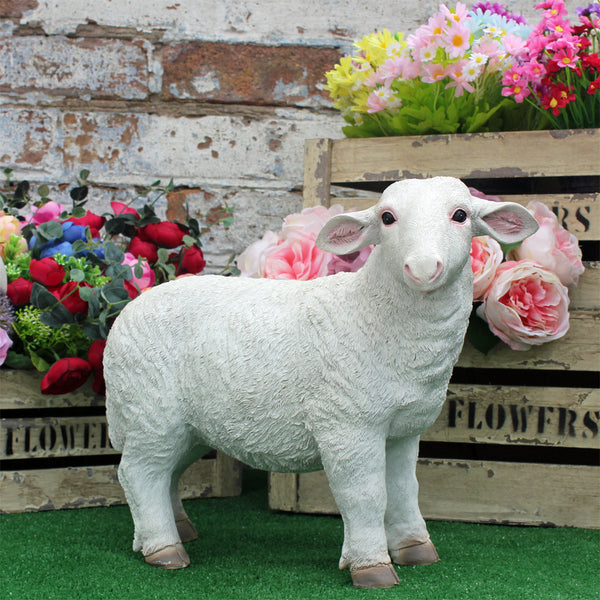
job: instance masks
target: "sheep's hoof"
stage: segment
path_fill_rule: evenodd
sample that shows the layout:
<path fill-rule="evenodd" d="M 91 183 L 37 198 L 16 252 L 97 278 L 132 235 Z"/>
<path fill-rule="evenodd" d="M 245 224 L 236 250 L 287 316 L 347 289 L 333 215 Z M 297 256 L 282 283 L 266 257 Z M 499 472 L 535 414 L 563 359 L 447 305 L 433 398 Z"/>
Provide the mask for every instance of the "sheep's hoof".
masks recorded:
<path fill-rule="evenodd" d="M 152 553 L 145 557 L 145 562 L 153 566 L 154 566 L 166 569 L 181 569 L 189 566 L 190 562 L 189 557 L 182 544 L 179 542 L 173 545 L 169 545 L 157 551 Z"/>
<path fill-rule="evenodd" d="M 176 525 L 178 533 L 182 542 L 185 543 L 193 541 L 199 538 L 198 533 L 195 527 L 188 517 L 180 520 L 176 521 Z"/>
<path fill-rule="evenodd" d="M 390 588 L 400 583 L 399 578 L 392 564 L 380 564 L 379 565 L 351 570 L 352 582 L 355 587 L 360 588 Z"/>
<path fill-rule="evenodd" d="M 420 543 L 389 552 L 394 563 L 400 565 L 427 565 L 435 563 L 440 560 L 437 552 L 431 540 L 427 540 L 426 542 Z"/>

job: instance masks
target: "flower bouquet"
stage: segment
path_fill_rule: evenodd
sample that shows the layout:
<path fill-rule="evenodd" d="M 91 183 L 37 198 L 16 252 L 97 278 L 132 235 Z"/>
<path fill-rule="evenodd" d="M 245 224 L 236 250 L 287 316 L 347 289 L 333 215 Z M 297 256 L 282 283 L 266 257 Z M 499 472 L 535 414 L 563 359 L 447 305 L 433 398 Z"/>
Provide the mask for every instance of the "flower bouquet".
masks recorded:
<path fill-rule="evenodd" d="M 489 236 L 473 238 L 471 252 L 471 264 L 474 275 L 474 308 L 467 336 L 477 349 L 486 353 L 501 340 L 515 350 L 523 350 L 563 337 L 569 328 L 569 299 L 568 286 L 575 285 L 584 269 L 577 239 L 560 225 L 554 213 L 540 202 L 531 202 L 528 207 L 540 225 L 539 231 L 516 246 L 502 247 Z M 372 249 L 367 247 L 349 256 L 338 256 L 324 251 L 317 247 L 315 241 L 320 229 L 329 218 L 344 211 L 341 205 L 333 205 L 328 209 L 322 206 L 312 207 L 286 217 L 280 232 L 267 231 L 262 239 L 253 243 L 238 256 L 237 266 L 242 277 L 307 280 L 343 272 L 355 272 L 364 265 Z M 471 193 L 490 199 L 494 198 L 471 189 Z"/>
<path fill-rule="evenodd" d="M 19 369 L 33 368 L 45 373 L 41 386 L 42 394 L 66 393 L 75 390 L 93 374 L 93 390 L 103 394 L 102 358 L 106 337 L 115 318 L 131 300 L 148 288 L 179 276 L 199 274 L 205 266 L 200 237 L 210 229 L 189 216 L 181 223 L 162 220 L 157 216 L 154 207 L 159 199 L 174 189 L 172 181 L 165 186 L 156 181 L 129 203 L 111 202 L 111 211 L 100 215 L 85 209 L 89 188 L 87 171 L 81 172 L 76 186 L 70 190 L 70 208 L 49 198 L 49 188 L 43 185 L 38 188 L 39 200 L 32 202 L 27 181 L 12 187 L 7 169 L 9 193 L 0 193 L 0 366 Z M 231 212 L 227 206 L 212 223 L 230 224 Z"/>
<path fill-rule="evenodd" d="M 334 69 L 326 73 L 327 89 L 348 125 L 342 129 L 346 137 L 364 137 L 463 133 L 573 127 L 597 127 L 600 120 L 598 108 L 598 4 L 594 3 L 580 12 L 581 25 L 573 27 L 566 21 L 563 0 L 549 0 L 537 6 L 544 11 L 541 23 L 535 29 L 528 26 L 523 17 L 512 13 L 498 3 L 484 2 L 475 3 L 469 11 L 460 1 L 453 10 L 442 3 L 439 11 L 411 35 L 384 30 L 370 34 L 355 43 L 358 52 L 341 59 Z"/>

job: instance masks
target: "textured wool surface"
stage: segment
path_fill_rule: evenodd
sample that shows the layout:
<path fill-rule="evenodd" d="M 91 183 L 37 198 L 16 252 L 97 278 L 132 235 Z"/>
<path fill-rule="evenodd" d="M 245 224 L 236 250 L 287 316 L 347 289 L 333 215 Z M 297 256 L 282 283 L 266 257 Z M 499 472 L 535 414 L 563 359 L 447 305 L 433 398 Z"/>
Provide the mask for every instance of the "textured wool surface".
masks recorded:
<path fill-rule="evenodd" d="M 131 552 L 132 521 L 127 507 L 97 508 L 0 516 L 0 598 L 19 600 L 154 600 L 189 599 L 200 600 L 345 600 L 353 598 L 431 600 L 590 600 L 599 598 L 598 577 L 600 570 L 600 532 L 593 530 L 495 526 L 440 522 L 427 523 L 442 562 L 426 567 L 398 567 L 401 584 L 389 590 L 358 590 L 351 585 L 349 572 L 336 570 L 343 530 L 341 518 L 275 513 L 267 509 L 266 473 L 246 470 L 242 497 L 226 499 L 202 499 L 184 503 L 202 537 L 186 546 L 193 563 L 183 571 L 166 571 L 145 565 L 140 554 Z"/>

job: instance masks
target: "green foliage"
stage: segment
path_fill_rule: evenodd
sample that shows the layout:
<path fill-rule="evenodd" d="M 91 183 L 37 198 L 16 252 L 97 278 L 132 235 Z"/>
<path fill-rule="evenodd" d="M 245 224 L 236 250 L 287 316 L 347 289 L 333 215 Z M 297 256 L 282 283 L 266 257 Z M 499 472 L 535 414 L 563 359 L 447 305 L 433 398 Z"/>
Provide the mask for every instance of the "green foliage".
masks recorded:
<path fill-rule="evenodd" d="M 45 314 L 50 314 L 35 306 L 28 305 L 16 310 L 16 319 L 13 325 L 14 329 L 18 335 L 13 352 L 26 355 L 37 370 L 46 371 L 50 365 L 63 356 L 73 356 L 86 357 L 90 342 L 89 338 L 77 323 L 63 324 L 58 327 L 51 326 L 42 319 Z M 55 306 L 58 301 L 53 297 Z M 9 362 L 6 366 L 12 366 Z"/>

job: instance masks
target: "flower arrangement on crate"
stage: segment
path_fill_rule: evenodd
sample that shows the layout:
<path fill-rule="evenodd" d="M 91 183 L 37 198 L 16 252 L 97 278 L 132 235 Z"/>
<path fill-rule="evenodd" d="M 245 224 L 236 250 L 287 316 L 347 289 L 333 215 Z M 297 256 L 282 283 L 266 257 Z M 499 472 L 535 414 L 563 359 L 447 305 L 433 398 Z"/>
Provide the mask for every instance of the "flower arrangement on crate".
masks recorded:
<path fill-rule="evenodd" d="M 577 284 L 579 277 L 584 270 L 581 251 L 577 239 L 560 225 L 554 213 L 543 204 L 536 201 L 527 206 L 540 225 L 539 231 L 515 247 L 503 247 L 488 236 L 473 238 L 471 252 L 471 264 L 474 275 L 474 308 L 467 336 L 476 348 L 487 353 L 500 339 L 515 350 L 523 350 L 563 337 L 569 328 L 569 287 Z M 315 241 L 320 229 L 329 218 L 344 211 L 340 205 L 333 205 L 328 209 L 322 206 L 304 209 L 301 213 L 286 216 L 280 232 L 267 231 L 261 240 L 254 242 L 239 255 L 237 265 L 242 277 L 307 280 L 343 272 L 355 272 L 364 265 L 372 249 L 368 247 L 349 256 L 338 256 L 324 251 L 317 247 Z M 495 197 L 484 196 L 472 188 L 471 193 L 491 199 Z"/>
<path fill-rule="evenodd" d="M 183 223 L 160 220 L 154 208 L 158 200 L 174 189 L 172 181 L 164 187 L 158 180 L 126 204 L 115 201 L 110 203 L 111 211 L 100 215 L 86 209 L 89 171 L 81 172 L 76 186 L 70 190 L 71 208 L 49 199 L 49 188 L 43 185 L 38 188 L 39 201 L 31 201 L 28 182 L 22 182 L 11 190 L 10 171 L 5 171 L 9 179 L 9 193 L 0 194 L 0 271 L 0 306 L 0 366 L 19 369 L 33 368 L 45 373 L 40 387 L 43 394 L 66 393 L 75 390 L 93 375 L 93 390 L 103 394 L 102 358 L 106 337 L 115 318 L 131 300 L 148 288 L 176 277 L 202 273 L 206 264 L 201 247 L 201 236 L 210 231 L 208 226 L 201 227 L 197 219 L 188 216 Z M 232 216 L 230 206 L 209 212 L 206 222 L 228 226 Z"/>
<path fill-rule="evenodd" d="M 368 35 L 355 43 L 358 52 L 344 57 L 327 74 L 327 90 L 348 124 L 342 131 L 348 137 L 463 133 L 554 128 L 599 127 L 600 121 L 598 34 L 600 29 L 600 5 L 596 2 L 578 11 L 580 22 L 576 27 L 569 22 L 563 0 L 546 0 L 535 7 L 543 11 L 540 23 L 535 27 L 528 26 L 523 17 L 512 13 L 499 3 L 477 2 L 470 10 L 459 1 L 452 10 L 442 3 L 439 11 L 411 35 L 383 30 Z"/>

